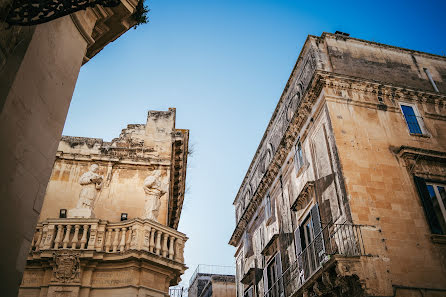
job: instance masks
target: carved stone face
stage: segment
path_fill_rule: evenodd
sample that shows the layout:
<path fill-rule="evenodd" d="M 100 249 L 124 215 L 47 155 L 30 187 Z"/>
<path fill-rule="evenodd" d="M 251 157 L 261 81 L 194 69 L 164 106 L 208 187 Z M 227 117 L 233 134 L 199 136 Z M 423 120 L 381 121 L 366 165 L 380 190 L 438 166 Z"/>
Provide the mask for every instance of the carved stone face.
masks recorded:
<path fill-rule="evenodd" d="M 94 173 L 96 173 L 98 171 L 99 167 L 97 164 L 94 164 L 90 166 L 90 171 Z"/>

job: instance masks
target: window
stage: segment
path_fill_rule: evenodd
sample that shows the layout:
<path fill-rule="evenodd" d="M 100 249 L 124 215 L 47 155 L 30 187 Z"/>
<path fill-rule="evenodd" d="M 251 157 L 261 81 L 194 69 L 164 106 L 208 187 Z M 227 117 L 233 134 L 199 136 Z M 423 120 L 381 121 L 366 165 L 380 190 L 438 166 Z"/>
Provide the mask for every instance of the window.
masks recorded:
<path fill-rule="evenodd" d="M 253 255 L 254 251 L 253 253 L 252 238 L 252 237 L 250 233 L 246 231 L 245 230 L 244 239 L 244 254 L 245 258 L 249 257 L 249 256 Z"/>
<path fill-rule="evenodd" d="M 308 215 L 296 229 L 294 233 L 295 239 L 296 257 L 297 255 L 299 270 L 299 279 L 306 280 L 317 271 L 325 254 L 325 249 L 323 239 L 322 228 L 319 213 L 318 204 L 313 206 Z"/>
<path fill-rule="evenodd" d="M 427 187 L 432 203 L 435 214 L 440 224 L 442 230 L 444 235 L 446 232 L 446 211 L 445 207 L 446 203 L 446 191 L 445 189 L 446 185 L 435 184 L 431 183 L 426 183 Z"/>
<path fill-rule="evenodd" d="M 295 159 L 296 171 L 297 171 L 305 164 L 305 160 L 303 154 L 301 143 L 299 140 L 296 146 Z"/>
<path fill-rule="evenodd" d="M 419 115 L 416 106 L 408 104 L 400 104 L 400 106 L 404 116 L 406 122 L 410 133 L 413 134 L 424 134 L 423 131 L 423 124 L 422 119 Z"/>
<path fill-rule="evenodd" d="M 269 193 L 266 195 L 265 202 L 265 219 L 268 220 L 272 217 L 272 206 L 270 194 Z"/>
<path fill-rule="evenodd" d="M 253 287 L 251 286 L 245 291 L 244 296 L 245 297 L 253 297 Z"/>
<path fill-rule="evenodd" d="M 265 297 L 280 297 L 284 295 L 282 274 L 282 270 L 281 257 L 279 251 L 271 260 L 265 268 L 263 278 L 264 289 L 264 293 Z"/>
<path fill-rule="evenodd" d="M 445 210 L 446 202 L 446 185 L 437 183 L 430 182 L 423 179 L 415 176 L 414 178 L 422 203 L 424 210 L 430 229 L 433 234 L 446 234 L 446 208 Z"/>

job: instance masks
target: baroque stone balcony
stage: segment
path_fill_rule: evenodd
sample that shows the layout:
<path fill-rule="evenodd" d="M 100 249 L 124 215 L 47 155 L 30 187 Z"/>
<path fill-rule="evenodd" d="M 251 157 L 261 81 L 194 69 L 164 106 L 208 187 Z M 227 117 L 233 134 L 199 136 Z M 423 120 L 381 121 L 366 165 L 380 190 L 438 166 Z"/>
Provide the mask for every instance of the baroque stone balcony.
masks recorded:
<path fill-rule="evenodd" d="M 64 219 L 49 219 L 37 225 L 35 234 L 32 243 L 30 254 L 32 258 L 39 257 L 47 252 L 53 252 L 60 249 L 87 252 L 106 253 L 123 253 L 129 251 L 144 251 L 162 258 L 166 260 L 172 260 L 179 263 L 184 263 L 183 250 L 187 238 L 184 234 L 165 226 L 150 220 L 143 220 L 138 218 L 126 221 L 114 223 L 97 219 L 73 218 Z"/>
<path fill-rule="evenodd" d="M 105 220 L 80 218 L 65 218 L 63 219 L 49 219 L 38 224 L 32 242 L 32 246 L 27 259 L 27 264 L 20 289 L 19 296 L 58 296 L 63 293 L 68 297 L 91 296 L 108 296 L 114 294 L 125 296 L 155 296 L 160 297 L 167 296 L 169 287 L 176 285 L 180 282 L 181 276 L 187 268 L 184 263 L 183 250 L 188 237 L 174 229 L 150 220 L 135 219 L 119 222 L 109 222 Z"/>

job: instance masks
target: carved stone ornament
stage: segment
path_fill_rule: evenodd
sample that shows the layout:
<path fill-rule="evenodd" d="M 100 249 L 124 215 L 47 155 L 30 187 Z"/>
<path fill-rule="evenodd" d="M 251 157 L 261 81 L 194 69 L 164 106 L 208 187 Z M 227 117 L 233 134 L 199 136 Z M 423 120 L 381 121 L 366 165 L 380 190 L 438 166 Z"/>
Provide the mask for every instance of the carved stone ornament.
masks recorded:
<path fill-rule="evenodd" d="M 161 184 L 161 172 L 157 169 L 153 174 L 148 176 L 144 182 L 143 189 L 145 193 L 145 207 L 143 217 L 143 219 L 148 219 L 152 220 L 157 221 L 158 219 L 159 210 L 161 203 L 160 199 L 166 192 L 162 190 Z"/>
<path fill-rule="evenodd" d="M 239 196 L 243 193 L 247 193 L 247 187 L 251 187 L 250 196 L 245 203 L 245 208 L 256 191 L 261 181 L 264 174 L 267 170 L 276 152 L 289 124 L 295 113 L 316 69 L 316 54 L 314 49 L 310 48 L 303 58 L 302 62 L 296 72 L 297 76 L 289 88 L 284 98 L 279 104 L 268 127 L 261 145 L 258 150 L 238 194 Z"/>
<path fill-rule="evenodd" d="M 89 170 L 82 175 L 79 180 L 79 184 L 81 185 L 81 189 L 78 201 L 75 209 L 70 209 L 68 212 L 68 218 L 78 217 L 85 218 L 90 218 L 94 217 L 93 209 L 94 207 L 95 201 L 102 187 L 103 181 L 103 177 L 97 173 L 99 168 L 98 164 L 92 164 Z"/>
<path fill-rule="evenodd" d="M 65 252 L 54 253 L 53 256 L 54 263 L 53 272 L 53 281 L 58 282 L 67 283 L 80 282 L 80 266 L 79 253 L 75 253 L 64 251 Z"/>

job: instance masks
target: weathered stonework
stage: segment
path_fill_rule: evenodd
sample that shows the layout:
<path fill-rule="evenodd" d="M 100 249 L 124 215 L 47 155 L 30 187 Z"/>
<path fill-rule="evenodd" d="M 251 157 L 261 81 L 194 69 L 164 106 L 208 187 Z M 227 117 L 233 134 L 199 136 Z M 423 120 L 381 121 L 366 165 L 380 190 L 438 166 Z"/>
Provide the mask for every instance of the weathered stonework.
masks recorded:
<path fill-rule="evenodd" d="M 121 136 L 105 143 L 102 139 L 63 136 L 60 142 L 38 224 L 31 241 L 31 250 L 28 256 L 19 296 L 58 296 L 63 293 L 70 297 L 105 296 L 114 295 L 137 296 L 144 294 L 151 296 L 167 296 L 169 286 L 177 284 L 186 269 L 183 253 L 187 236 L 177 231 L 184 195 L 188 148 L 188 130 L 175 128 L 175 108 L 167 111 L 149 111 L 146 125 L 130 125 L 122 131 Z M 61 209 L 69 210 L 67 218 L 58 218 Z M 121 221 L 122 213 L 126 214 L 126 219 Z"/>
<path fill-rule="evenodd" d="M 238 297 L 243 296 L 251 286 L 259 296 L 412 296 L 441 296 L 446 293 L 445 236 L 432 232 L 414 178 L 446 184 L 446 88 L 446 58 L 357 39 L 340 34 L 324 33 L 321 37 L 309 36 L 304 46 L 234 202 L 237 224 L 229 243 L 236 247 L 237 283 Z M 421 133 L 410 133 L 400 104 L 410 105 L 416 111 Z M 264 275 L 263 279 L 249 278 L 253 271 Z M 274 277 L 268 269 L 281 277 L 270 283 Z M 428 73 L 433 77 L 433 83 L 429 80 Z M 289 105 L 292 109 L 284 112 Z"/>
<path fill-rule="evenodd" d="M 10 0 L 1 2 L 0 9 L 0 94 L 0 162 L 1 166 L 0 175 L 5 182 L 0 186 L 1 200 L 0 205 L 1 209 L 7 210 L 0 222 L 0 233 L 9 239 L 9 245 L 0 249 L 5 261 L 0 270 L 5 285 L 1 292 L 6 296 L 16 296 L 20 283 L 32 237 L 41 209 L 46 188 L 76 82 L 81 66 L 135 24 L 132 15 L 136 8 L 137 0 L 122 0 L 118 6 L 111 8 L 106 8 L 98 6 L 39 25 L 26 27 L 10 26 L 4 22 L 9 9 Z"/>

